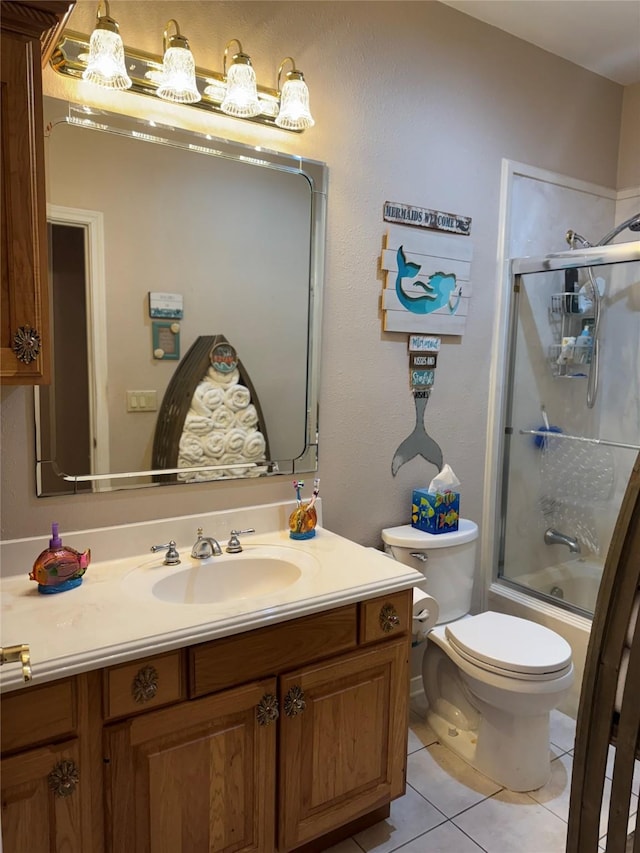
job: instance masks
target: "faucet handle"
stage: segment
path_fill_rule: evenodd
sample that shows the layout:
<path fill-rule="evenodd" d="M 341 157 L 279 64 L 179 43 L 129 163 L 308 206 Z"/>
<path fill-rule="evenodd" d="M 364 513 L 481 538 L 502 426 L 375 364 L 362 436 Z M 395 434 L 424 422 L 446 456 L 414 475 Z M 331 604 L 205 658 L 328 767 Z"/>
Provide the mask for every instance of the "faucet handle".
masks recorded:
<path fill-rule="evenodd" d="M 0 664 L 12 662 L 20 662 L 22 669 L 23 681 L 27 682 L 31 680 L 32 676 L 29 644 L 16 645 L 0 648 Z"/>
<path fill-rule="evenodd" d="M 181 563 L 179 554 L 176 548 L 176 543 L 174 540 L 170 540 L 170 542 L 166 544 L 156 545 L 151 546 L 150 550 L 154 553 L 158 551 L 165 550 L 167 551 L 164 561 L 163 561 L 165 565 L 176 565 Z"/>
<path fill-rule="evenodd" d="M 232 529 L 230 532 L 230 537 L 226 547 L 227 553 L 240 553 L 243 549 L 238 537 L 241 535 L 253 533 L 255 532 L 255 528 L 250 528 L 243 530 L 238 530 Z"/>

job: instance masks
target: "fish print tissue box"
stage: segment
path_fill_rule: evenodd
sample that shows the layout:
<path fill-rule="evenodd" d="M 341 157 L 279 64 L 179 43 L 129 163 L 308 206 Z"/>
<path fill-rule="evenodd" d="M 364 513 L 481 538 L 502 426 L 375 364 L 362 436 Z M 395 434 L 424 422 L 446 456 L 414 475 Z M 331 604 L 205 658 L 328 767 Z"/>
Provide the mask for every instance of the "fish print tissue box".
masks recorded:
<path fill-rule="evenodd" d="M 460 496 L 459 492 L 449 491 L 432 493 L 425 489 L 413 490 L 411 522 L 412 527 L 429 533 L 436 534 L 451 532 L 458 529 Z"/>

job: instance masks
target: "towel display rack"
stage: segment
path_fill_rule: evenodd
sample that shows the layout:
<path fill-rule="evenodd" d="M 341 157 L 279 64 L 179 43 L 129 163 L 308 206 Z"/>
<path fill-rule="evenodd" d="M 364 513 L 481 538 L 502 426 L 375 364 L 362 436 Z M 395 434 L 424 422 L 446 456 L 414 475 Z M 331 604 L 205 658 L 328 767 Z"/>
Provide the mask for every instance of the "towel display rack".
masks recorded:
<path fill-rule="evenodd" d="M 616 746 L 608 813 L 606 852 L 623 853 L 633 844 L 633 853 L 640 853 L 640 836 L 636 830 L 634 842 L 627 837 L 635 758 L 640 756 L 640 704 L 637 698 L 640 691 L 640 620 L 634 615 L 640 596 L 640 453 L 633 467 L 611 541 L 600 585 L 586 658 L 577 721 L 566 851 L 570 853 L 597 853 L 601 834 L 600 823 L 609 747 Z"/>

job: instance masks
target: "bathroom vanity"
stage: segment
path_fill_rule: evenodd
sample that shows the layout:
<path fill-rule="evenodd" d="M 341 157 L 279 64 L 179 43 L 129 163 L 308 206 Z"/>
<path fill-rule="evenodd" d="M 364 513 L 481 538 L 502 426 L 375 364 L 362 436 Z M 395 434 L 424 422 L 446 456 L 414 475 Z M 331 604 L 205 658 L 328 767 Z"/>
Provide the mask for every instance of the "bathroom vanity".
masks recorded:
<path fill-rule="evenodd" d="M 9 640 L 8 627 L 20 612 L 25 642 L 32 636 L 33 682 L 23 685 L 18 668 L 3 667 L 2 726 L 3 841 L 5 853 L 22 850 L 119 851 L 284 851 L 321 849 L 387 815 L 390 801 L 404 793 L 412 588 L 416 573 L 376 552 L 319 529 L 317 538 L 299 546 L 317 565 L 304 565 L 301 579 L 257 602 L 249 600 L 204 605 L 153 600 L 131 581 L 139 570 L 135 556 L 91 566 L 82 587 L 56 596 L 40 596 L 17 577 L 3 580 L 3 643 Z M 286 547 L 285 533 L 269 533 L 246 541 L 246 556 Z M 186 557 L 175 570 L 216 572 L 216 557 L 194 567 Z M 170 569 L 146 557 L 142 567 L 161 576 Z M 52 641 L 40 647 L 37 634 L 48 630 Z M 167 629 L 145 637 L 152 622 Z M 52 621 L 37 629 L 47 611 Z M 119 597 L 120 612 L 109 613 Z M 203 607 L 209 611 L 209 621 L 202 622 Z"/>

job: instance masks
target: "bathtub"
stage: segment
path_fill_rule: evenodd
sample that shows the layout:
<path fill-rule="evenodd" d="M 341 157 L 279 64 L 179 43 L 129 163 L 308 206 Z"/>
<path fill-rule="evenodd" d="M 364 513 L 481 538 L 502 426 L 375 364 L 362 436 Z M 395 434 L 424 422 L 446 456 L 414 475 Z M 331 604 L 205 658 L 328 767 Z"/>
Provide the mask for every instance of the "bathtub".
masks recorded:
<path fill-rule="evenodd" d="M 487 609 L 525 618 L 543 625 L 557 632 L 570 643 L 576 676 L 573 687 L 557 709 L 575 718 L 577 713 L 585 661 L 592 623 L 590 618 L 555 605 L 552 600 L 543 600 L 528 594 L 525 588 L 509 586 L 498 579 L 491 584 L 488 591 Z M 565 601 L 592 613 L 595 606 L 603 565 L 595 561 L 577 559 L 518 577 L 517 582 L 552 597 L 560 597 L 560 591 Z"/>
<path fill-rule="evenodd" d="M 603 563 L 594 560 L 577 558 L 573 560 L 544 568 L 537 571 L 518 576 L 513 581 L 536 591 L 564 601 L 592 615 L 594 611 L 603 570 Z"/>

